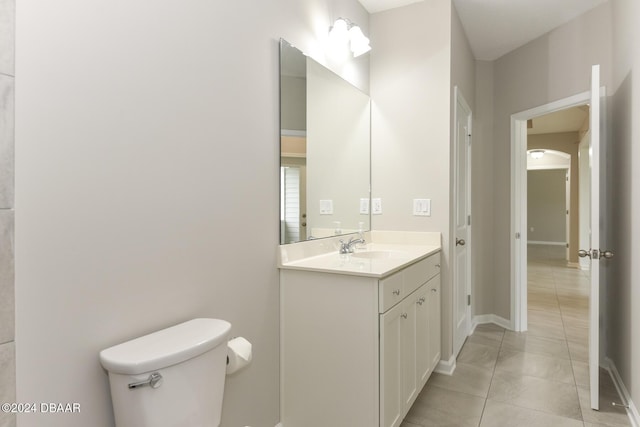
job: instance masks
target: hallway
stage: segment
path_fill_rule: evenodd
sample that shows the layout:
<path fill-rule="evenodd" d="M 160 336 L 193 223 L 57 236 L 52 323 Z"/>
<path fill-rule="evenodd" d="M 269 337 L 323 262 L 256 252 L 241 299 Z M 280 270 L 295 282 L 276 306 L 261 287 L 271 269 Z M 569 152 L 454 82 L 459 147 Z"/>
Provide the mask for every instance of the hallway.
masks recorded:
<path fill-rule="evenodd" d="M 401 427 L 447 426 L 454 427 L 505 427 L 528 426 L 580 427 L 631 426 L 625 410 L 611 406 L 612 401 L 621 402 L 608 372 L 600 371 L 600 412 L 591 410 L 589 402 L 588 353 L 588 311 L 589 279 L 588 272 L 567 268 L 564 258 L 565 248 L 560 246 L 529 245 L 528 270 L 528 332 L 516 333 L 492 324 L 478 325 L 472 335 L 468 337 L 457 359 L 457 368 L 452 376 L 434 373 L 410 410 Z"/>

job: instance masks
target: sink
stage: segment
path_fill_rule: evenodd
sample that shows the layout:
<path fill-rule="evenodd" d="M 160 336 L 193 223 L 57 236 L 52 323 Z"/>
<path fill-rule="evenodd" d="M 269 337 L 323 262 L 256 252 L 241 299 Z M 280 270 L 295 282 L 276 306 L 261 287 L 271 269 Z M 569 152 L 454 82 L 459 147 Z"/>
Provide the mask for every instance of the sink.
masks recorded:
<path fill-rule="evenodd" d="M 371 251 L 355 252 L 350 255 L 355 258 L 374 259 L 400 259 L 407 258 L 408 254 L 402 251 L 386 250 L 375 250 Z"/>

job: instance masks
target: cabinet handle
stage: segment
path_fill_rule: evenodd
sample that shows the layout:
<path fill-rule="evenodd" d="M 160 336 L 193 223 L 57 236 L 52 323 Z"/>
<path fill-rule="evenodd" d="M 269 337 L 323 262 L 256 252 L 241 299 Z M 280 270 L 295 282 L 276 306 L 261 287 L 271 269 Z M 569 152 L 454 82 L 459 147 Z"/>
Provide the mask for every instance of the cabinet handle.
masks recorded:
<path fill-rule="evenodd" d="M 403 313 L 402 315 L 401 313 L 401 317 L 405 319 L 409 318 L 408 317 L 407 313 Z"/>
<path fill-rule="evenodd" d="M 394 289 L 393 294 L 399 296 L 400 294 L 400 290 L 398 289 L 396 290 L 395 291 Z"/>
<path fill-rule="evenodd" d="M 418 305 L 422 305 L 425 301 L 425 298 L 423 297 L 421 297 L 417 302 Z"/>
<path fill-rule="evenodd" d="M 437 292 L 437 289 L 436 288 L 432 288 L 431 291 L 431 292 L 435 292 L 433 293 Z"/>
<path fill-rule="evenodd" d="M 440 268 L 441 266 L 439 263 L 435 265 L 437 268 Z"/>

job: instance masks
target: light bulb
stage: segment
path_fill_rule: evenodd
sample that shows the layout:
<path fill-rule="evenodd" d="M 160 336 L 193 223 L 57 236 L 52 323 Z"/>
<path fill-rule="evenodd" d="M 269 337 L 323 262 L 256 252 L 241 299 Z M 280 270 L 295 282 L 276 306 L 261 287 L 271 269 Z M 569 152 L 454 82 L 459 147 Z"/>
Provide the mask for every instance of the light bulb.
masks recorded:
<path fill-rule="evenodd" d="M 365 37 L 361 30 L 359 26 L 354 25 L 349 29 L 350 47 L 355 58 L 371 50 L 369 43 L 369 38 Z"/>
<path fill-rule="evenodd" d="M 335 45 L 344 44 L 347 42 L 349 36 L 348 29 L 348 24 L 344 19 L 338 18 L 330 29 L 329 36 L 330 42 Z"/>

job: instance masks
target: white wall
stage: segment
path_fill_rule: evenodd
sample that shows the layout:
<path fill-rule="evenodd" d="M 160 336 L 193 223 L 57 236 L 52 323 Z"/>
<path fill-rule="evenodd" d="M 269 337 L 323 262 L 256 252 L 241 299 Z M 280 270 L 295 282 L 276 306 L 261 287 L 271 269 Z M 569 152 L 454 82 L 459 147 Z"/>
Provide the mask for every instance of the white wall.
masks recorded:
<path fill-rule="evenodd" d="M 472 198 L 472 269 L 474 278 L 473 285 L 473 305 L 474 315 L 494 314 L 494 279 L 495 275 L 493 265 L 493 239 L 494 183 L 493 129 L 494 111 L 494 61 L 476 61 L 476 74 L 475 91 L 476 107 L 474 113 L 472 149 L 472 178 L 471 182 Z"/>
<path fill-rule="evenodd" d="M 510 142 L 510 115 L 588 90 L 592 64 L 600 63 L 603 85 L 611 86 L 611 8 L 608 2 L 581 16 L 493 62 L 492 72 L 478 73 L 477 87 L 489 84 L 493 85 L 492 101 L 493 109 L 493 133 L 491 140 L 483 140 L 479 143 L 488 147 L 494 157 L 491 161 L 475 170 L 493 170 L 492 190 L 487 192 L 487 196 L 492 196 L 493 214 L 491 218 L 482 218 L 486 222 L 475 221 L 475 227 L 493 227 L 493 237 L 491 250 L 494 273 L 493 287 L 489 283 L 480 292 L 493 288 L 493 313 L 506 319 L 510 319 L 510 254 L 510 165 L 511 161 Z M 489 106 L 489 101 L 477 99 L 482 105 Z"/>
<path fill-rule="evenodd" d="M 468 102 L 473 106 L 475 97 L 474 62 L 460 25 L 449 0 L 438 0 L 419 3 L 371 15 L 372 46 L 371 61 L 372 134 L 372 197 L 381 197 L 383 214 L 372 217 L 373 229 L 384 230 L 437 231 L 442 232 L 443 258 L 442 341 L 443 359 L 448 359 L 452 351 L 451 337 L 450 230 L 450 158 L 450 120 L 453 85 L 458 84 L 464 91 Z M 414 198 L 431 198 L 432 213 L 430 217 L 412 216 L 412 202 Z"/>
<path fill-rule="evenodd" d="M 18 5 L 16 74 L 20 75 L 20 89 L 16 94 L 16 288 L 17 402 L 79 402 L 81 414 L 59 415 L 30 414 L 18 417 L 20 427 L 113 426 L 107 378 L 97 359 L 100 349 L 197 316 L 220 317 L 233 323 L 232 335 L 244 335 L 254 344 L 254 363 L 247 369 L 227 378 L 222 426 L 274 426 L 278 421 L 279 305 L 275 249 L 278 242 L 278 38 L 283 37 L 325 63 L 319 41 L 335 18 L 346 15 L 368 31 L 368 15 L 358 2 L 325 0 L 228 2 L 177 2 L 66 0 L 55 2 L 24 0 Z M 333 66 L 366 90 L 368 58 Z"/>
<path fill-rule="evenodd" d="M 608 287 L 608 341 L 607 354 L 614 362 L 637 410 L 640 405 L 640 371 L 637 364 L 640 359 L 640 335 L 637 330 L 640 323 L 640 244 L 640 226 L 637 221 L 640 216 L 640 171 L 640 144 L 638 140 L 640 133 L 640 59 L 640 27 L 640 3 L 634 0 L 613 0 L 613 59 L 614 75 L 612 89 L 612 157 L 612 209 L 610 223 L 613 227 L 613 240 L 611 249 L 615 251 L 615 258 L 611 261 L 609 282 L 616 285 Z"/>

